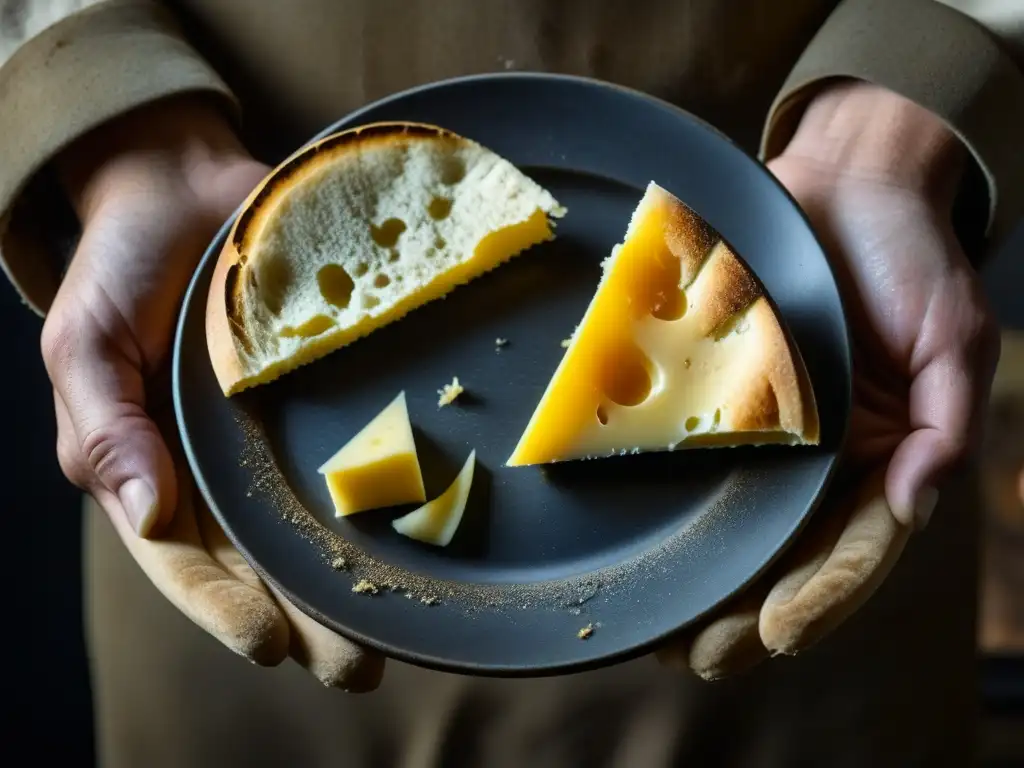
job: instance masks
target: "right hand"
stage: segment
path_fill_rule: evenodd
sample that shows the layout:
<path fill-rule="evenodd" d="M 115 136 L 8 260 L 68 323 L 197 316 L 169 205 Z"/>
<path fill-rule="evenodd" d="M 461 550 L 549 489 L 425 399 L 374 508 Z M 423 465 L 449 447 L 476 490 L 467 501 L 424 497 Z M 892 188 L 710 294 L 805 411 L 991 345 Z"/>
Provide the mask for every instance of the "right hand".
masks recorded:
<path fill-rule="evenodd" d="M 58 169 L 82 223 L 81 239 L 43 327 L 42 355 L 54 389 L 60 466 L 70 481 L 92 495 L 104 509 L 128 550 L 151 581 L 179 610 L 229 648 L 260 665 L 276 665 L 291 655 L 326 685 L 353 691 L 373 690 L 379 683 L 385 662 L 313 621 L 261 580 L 232 545 L 200 500 L 179 447 L 169 400 L 168 356 L 179 306 L 189 280 L 210 238 L 270 169 L 248 156 L 218 112 L 205 102 L 187 96 L 155 104 L 114 121 L 75 143 L 58 161 Z"/>

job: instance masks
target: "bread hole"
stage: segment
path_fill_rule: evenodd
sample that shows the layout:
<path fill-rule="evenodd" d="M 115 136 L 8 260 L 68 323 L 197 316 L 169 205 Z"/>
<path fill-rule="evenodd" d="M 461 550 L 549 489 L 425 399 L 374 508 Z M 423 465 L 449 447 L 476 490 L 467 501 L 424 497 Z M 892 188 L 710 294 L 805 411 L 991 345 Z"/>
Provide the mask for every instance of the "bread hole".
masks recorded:
<path fill-rule="evenodd" d="M 368 265 L 364 262 L 358 262 L 353 269 L 353 274 L 355 278 L 361 277 L 367 273 L 369 269 Z"/>
<path fill-rule="evenodd" d="M 327 331 L 335 325 L 335 321 L 331 318 L 325 315 L 319 314 L 300 325 L 295 327 L 288 326 L 282 329 L 279 335 L 283 337 L 294 337 L 309 338 L 317 336 Z"/>
<path fill-rule="evenodd" d="M 397 242 L 401 234 L 406 230 L 406 223 L 400 219 L 395 218 L 391 218 L 384 221 L 381 225 L 377 226 L 371 224 L 371 235 L 376 244 L 384 248 L 393 248 Z"/>
<path fill-rule="evenodd" d="M 452 208 L 452 200 L 444 197 L 433 197 L 428 206 L 428 212 L 431 217 L 436 220 L 443 220 L 449 216 Z"/>
<path fill-rule="evenodd" d="M 447 246 L 447 241 L 441 236 L 436 236 L 434 243 L 434 247 L 438 250 L 444 250 Z"/>
<path fill-rule="evenodd" d="M 326 264 L 317 271 L 317 279 L 320 292 L 326 302 L 340 309 L 346 309 L 349 305 L 354 287 L 353 279 L 340 264 Z"/>
<path fill-rule="evenodd" d="M 710 430 L 716 432 L 720 424 L 721 418 L 721 409 L 716 409 L 714 413 L 712 422 Z"/>
<path fill-rule="evenodd" d="M 440 172 L 441 182 L 446 185 L 450 186 L 459 183 L 465 177 L 466 171 L 466 166 L 464 161 L 459 157 L 455 155 L 444 155 L 441 160 Z"/>
<path fill-rule="evenodd" d="M 607 410 L 603 404 L 597 408 L 596 415 L 598 420 L 601 425 L 607 425 L 608 421 L 608 415 Z"/>
<path fill-rule="evenodd" d="M 271 253 L 266 255 L 249 268 L 249 280 L 250 284 L 266 307 L 274 314 L 279 314 L 287 291 L 291 284 L 293 279 L 292 267 L 287 260 L 276 254 Z"/>
<path fill-rule="evenodd" d="M 387 259 L 389 263 L 394 263 L 398 261 L 400 257 L 400 255 L 397 250 L 391 250 L 388 255 Z"/>
<path fill-rule="evenodd" d="M 380 304 L 380 299 L 372 294 L 364 294 L 362 298 L 362 304 L 363 308 L 368 309 L 372 309 Z"/>
<path fill-rule="evenodd" d="M 700 423 L 700 418 L 695 416 L 690 416 L 685 422 L 685 428 L 688 433 L 692 433 L 694 431 L 699 427 Z"/>
<path fill-rule="evenodd" d="M 374 278 L 373 283 L 374 287 L 379 288 L 384 288 L 388 286 L 391 282 L 391 280 L 387 274 L 379 273 Z"/>
<path fill-rule="evenodd" d="M 646 400 L 652 390 L 651 362 L 637 346 L 630 344 L 622 346 L 616 354 L 604 360 L 601 372 L 602 390 L 609 400 L 617 404 L 628 406 L 638 405 Z"/>

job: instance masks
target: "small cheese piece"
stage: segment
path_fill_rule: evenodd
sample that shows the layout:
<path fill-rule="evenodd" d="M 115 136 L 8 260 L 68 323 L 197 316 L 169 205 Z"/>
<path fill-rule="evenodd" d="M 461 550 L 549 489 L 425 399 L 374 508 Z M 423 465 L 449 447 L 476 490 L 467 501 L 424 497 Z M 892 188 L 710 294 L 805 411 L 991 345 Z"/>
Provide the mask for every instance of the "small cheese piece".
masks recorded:
<path fill-rule="evenodd" d="M 757 279 L 746 265 L 697 214 L 652 181 L 632 217 L 624 242 L 605 260 L 602 281 L 508 464 L 515 466 L 679 448 L 777 443 L 816 444 L 819 439 L 818 416 L 804 363 Z"/>
<path fill-rule="evenodd" d="M 345 516 L 372 509 L 425 501 L 425 491 L 403 391 L 366 426 L 317 470 L 325 477 L 338 517 Z"/>
<path fill-rule="evenodd" d="M 393 521 L 392 526 L 398 533 L 422 542 L 439 546 L 446 546 L 452 539 L 462 519 L 473 480 L 475 464 L 475 449 L 470 454 L 455 480 L 443 494 L 413 511 Z"/>

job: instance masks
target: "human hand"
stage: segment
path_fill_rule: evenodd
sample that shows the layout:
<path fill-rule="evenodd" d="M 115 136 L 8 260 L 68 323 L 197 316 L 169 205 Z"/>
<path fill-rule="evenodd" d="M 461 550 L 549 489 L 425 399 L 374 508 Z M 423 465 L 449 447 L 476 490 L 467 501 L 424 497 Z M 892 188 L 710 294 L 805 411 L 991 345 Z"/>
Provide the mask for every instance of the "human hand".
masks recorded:
<path fill-rule="evenodd" d="M 249 157 L 213 106 L 191 96 L 158 103 L 116 120 L 77 142 L 58 160 L 58 169 L 83 225 L 82 236 L 45 323 L 41 341 L 43 358 L 53 386 L 58 429 L 58 458 L 66 477 L 96 498 L 142 570 L 175 606 L 232 650 L 261 665 L 277 665 L 290 654 L 325 684 L 353 690 L 370 690 L 379 683 L 384 659 L 367 653 L 312 620 L 263 583 L 233 547 L 198 497 L 180 450 L 170 407 L 168 357 L 179 305 L 198 260 L 215 232 L 270 169 Z"/>
<path fill-rule="evenodd" d="M 963 160 L 963 148 L 940 120 L 905 99 L 871 84 L 855 83 L 831 87 L 811 102 L 789 147 L 768 166 L 806 212 L 834 267 L 847 311 L 854 348 L 854 402 L 841 476 L 804 534 L 778 565 L 718 617 L 660 652 L 668 663 L 688 666 L 705 678 L 721 677 L 746 668 L 770 654 L 792 654 L 809 647 L 857 610 L 883 581 L 899 557 L 912 530 L 924 528 L 933 512 L 944 477 L 977 445 L 999 349 L 999 332 L 985 305 L 976 276 L 953 233 L 950 212 Z"/>

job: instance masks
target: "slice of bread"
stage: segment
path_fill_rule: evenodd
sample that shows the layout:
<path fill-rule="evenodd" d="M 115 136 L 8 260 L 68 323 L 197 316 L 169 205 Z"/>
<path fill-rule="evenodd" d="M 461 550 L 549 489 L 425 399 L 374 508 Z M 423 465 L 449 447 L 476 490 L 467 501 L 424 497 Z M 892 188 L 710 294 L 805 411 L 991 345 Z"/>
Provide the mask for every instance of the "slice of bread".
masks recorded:
<path fill-rule="evenodd" d="M 225 396 L 265 382 L 348 344 L 504 262 L 533 245 L 553 237 L 551 218 L 565 214 L 552 195 L 500 156 L 477 143 L 435 126 L 410 123 L 376 123 L 327 137 L 295 154 L 275 169 L 248 198 L 218 258 L 207 300 L 206 336 L 213 369 Z"/>
<path fill-rule="evenodd" d="M 603 279 L 508 464 L 514 466 L 674 449 L 770 444 L 818 444 L 819 422 L 813 391 L 803 360 L 763 286 L 747 265 L 703 219 L 669 192 L 652 182 L 634 212 L 624 240 L 605 262 Z"/>

